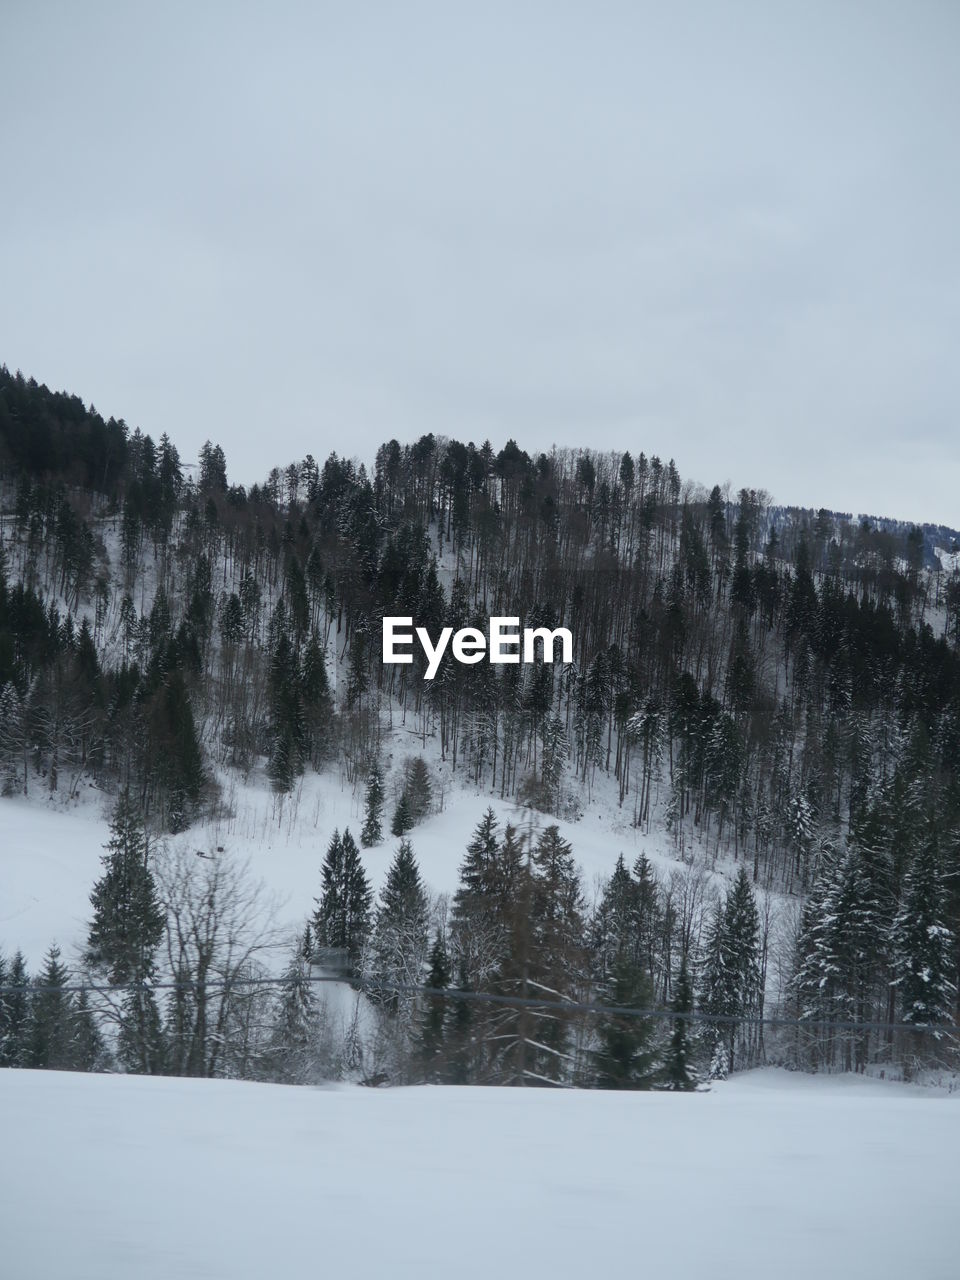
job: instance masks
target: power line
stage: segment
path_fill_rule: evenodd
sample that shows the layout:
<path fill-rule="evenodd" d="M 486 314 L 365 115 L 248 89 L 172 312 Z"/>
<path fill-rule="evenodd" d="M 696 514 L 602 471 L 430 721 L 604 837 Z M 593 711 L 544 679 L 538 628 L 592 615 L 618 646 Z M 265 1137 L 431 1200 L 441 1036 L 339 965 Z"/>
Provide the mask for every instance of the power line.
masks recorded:
<path fill-rule="evenodd" d="M 127 991 L 182 991 L 195 993 L 304 985 L 340 984 L 349 986 L 359 993 L 378 996 L 415 995 L 511 1007 L 563 1010 L 570 1013 L 596 1014 L 611 1017 L 673 1020 L 710 1025 L 731 1025 L 801 1029 L 816 1034 L 832 1031 L 907 1032 L 940 1035 L 960 1032 L 960 1026 L 953 1023 L 926 1024 L 869 1020 L 848 1020 L 713 1014 L 694 1010 L 682 1012 L 664 1008 L 612 1006 L 591 1002 L 530 997 L 408 984 L 382 985 L 329 974 L 293 978 L 264 976 L 217 979 L 201 983 L 192 980 L 117 984 L 89 983 L 57 985 L 27 984 L 0 984 L 0 994 L 114 994 Z"/>

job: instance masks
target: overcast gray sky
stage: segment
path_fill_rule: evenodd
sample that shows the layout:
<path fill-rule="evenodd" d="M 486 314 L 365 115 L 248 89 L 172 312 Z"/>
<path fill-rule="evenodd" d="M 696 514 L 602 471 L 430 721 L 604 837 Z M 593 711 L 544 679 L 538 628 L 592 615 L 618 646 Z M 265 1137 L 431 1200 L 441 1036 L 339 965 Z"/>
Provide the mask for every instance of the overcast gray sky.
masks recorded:
<path fill-rule="evenodd" d="M 901 3 L 499 4 L 60 4 L 3 0 L 0 88 L 0 360 L 158 435 L 166 429 L 188 460 L 208 435 L 225 446 L 231 478 L 247 483 L 306 453 L 345 452 L 370 461 L 380 440 L 431 431 L 501 445 L 510 435 L 531 452 L 557 443 L 660 453 L 693 480 L 765 487 L 778 501 L 960 524 L 960 3 L 906 0 Z"/>

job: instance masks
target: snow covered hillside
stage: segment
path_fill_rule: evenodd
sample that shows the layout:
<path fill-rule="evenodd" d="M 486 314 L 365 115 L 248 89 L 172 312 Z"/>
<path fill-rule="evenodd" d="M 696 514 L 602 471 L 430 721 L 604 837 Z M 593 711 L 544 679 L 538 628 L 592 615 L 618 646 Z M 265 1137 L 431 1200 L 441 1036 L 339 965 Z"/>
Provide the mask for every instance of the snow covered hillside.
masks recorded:
<path fill-rule="evenodd" d="M 950 1280 L 957 1275 L 955 1195 L 960 1169 L 960 1100 L 930 1091 L 844 1078 L 828 1080 L 769 1070 L 749 1073 L 697 1095 L 435 1088 L 376 1091 L 345 1086 L 311 1089 L 232 1082 L 0 1071 L 0 1125 L 8 1154 L 0 1173 L 0 1255 L 4 1275 L 21 1280 L 127 1280 L 327 1275 L 360 1277 L 575 1277 L 632 1275 L 751 1278 L 829 1276 Z"/>
<path fill-rule="evenodd" d="M 9 954 L 20 948 L 31 967 L 36 968 L 50 944 L 57 941 L 67 958 L 83 945 L 90 918 L 89 893 L 99 875 L 115 797 L 90 786 L 81 788 L 78 800 L 66 803 L 41 796 L 0 798 L 0 941 Z M 248 862 L 254 879 L 263 882 L 263 913 L 271 912 L 284 940 L 298 935 L 321 889 L 320 868 L 333 831 L 348 826 L 358 835 L 363 819 L 363 793 L 329 771 L 302 777 L 293 796 L 276 796 L 265 778 L 245 784 L 227 773 L 222 778 L 228 816 L 219 821 L 199 822 L 178 836 L 166 836 L 167 845 L 207 853 L 222 849 L 229 859 Z M 638 831 L 603 789 L 578 822 L 554 819 L 448 779 L 442 812 L 432 814 L 409 833 L 425 883 L 433 894 L 453 894 L 467 839 L 489 805 L 500 820 L 525 828 L 532 821 L 540 828 L 553 821 L 572 845 L 588 896 L 609 877 L 620 852 L 630 865 L 641 851 L 665 875 L 680 868 L 673 840 L 662 828 L 653 828 L 649 836 Z M 387 833 L 381 844 L 361 853 L 374 892 L 379 892 L 398 841 Z M 398 732 L 386 740 L 399 758 L 413 752 Z M 443 767 L 428 747 L 427 754 L 435 778 L 442 777 Z M 709 855 L 702 846 L 686 852 L 702 865 Z M 717 867 L 717 884 L 731 866 Z"/>

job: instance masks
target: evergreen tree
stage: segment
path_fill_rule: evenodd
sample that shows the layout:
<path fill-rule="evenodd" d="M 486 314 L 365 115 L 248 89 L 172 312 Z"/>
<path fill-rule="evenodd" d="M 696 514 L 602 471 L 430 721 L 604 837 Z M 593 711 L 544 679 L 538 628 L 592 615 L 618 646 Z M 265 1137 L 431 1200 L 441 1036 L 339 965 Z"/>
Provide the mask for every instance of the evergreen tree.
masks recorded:
<path fill-rule="evenodd" d="M 907 873 L 902 904 L 894 925 L 894 984 L 897 988 L 904 1021 L 927 1027 L 953 1022 L 956 992 L 954 934 L 947 924 L 945 912 L 946 894 L 935 835 L 931 833 L 920 843 L 913 865 Z"/>
<path fill-rule="evenodd" d="M 377 845 L 382 841 L 382 818 L 384 795 L 382 775 L 378 766 L 374 765 L 370 772 L 365 799 L 365 814 L 364 823 L 361 833 L 361 844 L 365 848 Z"/>
<path fill-rule="evenodd" d="M 413 828 L 414 822 L 407 794 L 405 789 L 401 794 L 394 812 L 390 833 L 397 837 L 402 837 Z"/>
<path fill-rule="evenodd" d="M 711 1057 L 709 1071 L 709 1080 L 725 1080 L 729 1072 L 729 1062 L 726 1044 L 722 1036 L 717 1038 L 714 1044 Z"/>
<path fill-rule="evenodd" d="M 701 1009 L 719 1019 L 710 1033 L 714 1042 L 722 1041 L 725 1047 L 724 1058 L 728 1069 L 733 1070 L 737 1045 L 750 1052 L 754 1040 L 749 1031 L 743 1029 L 739 1019 L 757 1015 L 760 997 L 759 919 L 751 885 L 745 868 L 741 865 L 736 880 L 723 905 L 718 903 L 711 915 L 708 926 L 701 980 Z"/>
<path fill-rule="evenodd" d="M 315 767 L 319 766 L 327 757 L 334 745 L 332 729 L 333 721 L 333 705 L 329 687 L 324 650 L 318 634 L 313 630 L 305 648 L 300 676 L 300 694 L 302 699 L 306 748 Z"/>
<path fill-rule="evenodd" d="M 653 1046 L 653 1033 L 648 1019 L 634 1016 L 620 1016 L 613 1013 L 602 1018 L 598 1031 L 600 1047 L 594 1051 L 595 1079 L 597 1087 L 609 1089 L 636 1089 L 653 1087 L 656 1077 L 656 1055 Z M 602 1002 L 612 1008 L 646 1008 L 652 1006 L 653 994 L 649 978 L 637 964 L 624 954 L 615 960 L 611 977 L 602 994 Z"/>
<path fill-rule="evenodd" d="M 669 1090 L 686 1091 L 694 1089 L 696 1085 L 696 1076 L 692 1066 L 692 1051 L 689 1022 L 686 1017 L 677 1016 L 674 1020 L 664 1075 L 664 1087 Z M 689 1014 L 693 1008 L 693 993 L 685 959 L 683 959 L 674 992 L 672 1008 L 677 1015 Z"/>
<path fill-rule="evenodd" d="M 410 842 L 403 838 L 390 867 L 378 905 L 368 970 L 368 975 L 374 988 L 390 1008 L 408 1014 L 415 1001 L 411 992 L 398 992 L 397 988 L 419 986 L 427 956 L 428 928 L 428 902 Z"/>
<path fill-rule="evenodd" d="M 9 990 L 0 993 L 0 1067 L 21 1065 L 25 1061 L 27 1049 L 26 1035 L 30 1006 L 30 981 L 23 955 L 18 949 L 6 970 L 3 982 Z"/>
<path fill-rule="evenodd" d="M 449 1019 L 448 1000 L 442 995 L 426 995 L 424 1001 L 419 1032 L 417 1051 L 422 1077 L 427 1083 L 443 1083 L 446 1074 L 445 1051 L 445 1029 Z M 438 929 L 428 957 L 429 968 L 425 985 L 433 991 L 445 991 L 449 985 L 451 977 L 450 961 L 442 931 Z"/>
<path fill-rule="evenodd" d="M 801 1018 L 810 1022 L 812 1032 L 817 1038 L 813 1049 L 818 1060 L 828 1064 L 839 1058 L 839 1065 L 848 1070 L 864 1062 L 870 1033 L 831 1030 L 829 1022 L 862 1022 L 873 1012 L 872 1003 L 877 993 L 877 978 L 884 946 L 883 909 L 875 890 L 860 846 L 853 842 L 841 859 L 825 858 L 802 918 L 793 983 Z"/>
<path fill-rule="evenodd" d="M 500 843 L 497 832 L 497 821 L 493 808 L 488 808 L 474 832 L 459 870 L 459 885 L 454 896 L 452 912 L 452 943 L 458 973 L 462 973 L 473 989 L 488 983 L 503 959 L 506 929 L 491 891 L 497 879 L 497 865 Z"/>
<path fill-rule="evenodd" d="M 407 766 L 404 791 L 407 799 L 413 824 L 419 823 L 429 814 L 432 797 L 432 791 L 427 767 L 423 757 L 417 756 Z"/>
<path fill-rule="evenodd" d="M 637 912 L 637 887 L 620 853 L 612 875 L 605 885 L 593 924 L 593 943 L 596 959 L 597 976 L 601 982 L 606 982 L 617 960 L 625 955 L 635 964 L 639 963 L 639 949 L 636 936 Z"/>
<path fill-rule="evenodd" d="M 54 945 L 48 950 L 43 967 L 34 981 L 31 993 L 26 1031 L 26 1051 L 23 1064 L 32 1068 L 68 1070 L 73 1068 L 76 1060 L 74 1038 L 74 1006 L 71 996 L 66 990 L 68 972 L 60 960 L 60 948 Z"/>
<path fill-rule="evenodd" d="M 282 600 L 277 604 L 271 623 L 271 654 L 268 682 L 270 701 L 270 747 L 268 774 L 279 792 L 289 792 L 295 779 L 302 772 L 307 733 L 299 667 L 296 651 L 289 631 L 285 606 Z M 318 670 L 323 670 L 322 655 Z"/>
<path fill-rule="evenodd" d="M 283 976 L 283 982 L 274 1005 L 267 1055 L 271 1078 L 282 1082 L 299 1084 L 311 1082 L 316 1076 L 319 1026 L 319 1011 L 313 985 L 309 980 L 309 966 L 298 952 L 291 960 Z"/>
<path fill-rule="evenodd" d="M 88 933 L 87 962 L 106 972 L 110 984 L 133 986 L 125 995 L 121 1007 L 118 1047 L 122 1063 L 129 1070 L 153 1074 L 162 1070 L 164 1055 L 160 1015 L 150 983 L 155 973 L 155 955 L 164 931 L 164 915 L 150 863 L 148 842 L 143 821 L 127 790 L 117 800 L 111 823 L 111 835 L 102 861 L 104 872 L 91 893 L 94 916 Z"/>
<path fill-rule="evenodd" d="M 359 961 L 369 930 L 372 893 L 351 832 L 346 828 L 342 837 L 338 831 L 334 832 L 322 867 L 322 893 L 313 921 L 315 937 L 321 947 L 342 951 L 353 966 Z"/>
<path fill-rule="evenodd" d="M 72 1017 L 73 1028 L 72 1061 L 72 1069 L 91 1072 L 105 1069 L 107 1065 L 107 1056 L 105 1046 L 94 1014 L 89 1003 L 86 991 L 82 990 L 75 999 Z"/>
<path fill-rule="evenodd" d="M 653 978 L 655 974 L 657 943 L 661 931 L 663 916 L 660 887 L 652 865 L 645 854 L 641 853 L 634 862 L 633 875 L 636 887 L 633 896 L 633 936 L 632 940 L 634 960 Z"/>
<path fill-rule="evenodd" d="M 734 973 L 737 1007 L 739 1014 L 755 1012 L 760 993 L 760 924 L 756 903 L 746 868 L 741 864 L 732 890 L 728 895 L 725 906 L 725 922 L 730 962 Z"/>
<path fill-rule="evenodd" d="M 164 916 L 150 864 L 148 843 L 142 818 L 128 791 L 123 791 L 116 803 L 111 821 L 111 833 L 102 862 L 105 871 L 95 885 L 90 898 L 95 913 L 88 934 L 87 957 L 89 962 L 106 970 L 110 981 L 115 984 L 141 983 L 153 974 L 155 952 L 163 934 Z"/>
<path fill-rule="evenodd" d="M 499 844 L 496 814 L 489 806 L 467 845 L 466 855 L 459 869 L 460 884 L 454 899 L 454 919 L 468 912 L 472 907 L 482 905 L 494 877 Z"/>
<path fill-rule="evenodd" d="M 167 797 L 167 817 L 169 828 L 174 833 L 184 830 L 189 822 L 191 812 L 199 802 L 204 781 L 203 757 L 189 696 L 182 670 L 174 669 L 166 676 L 151 705 L 150 720 L 152 736 L 149 746 L 149 767 L 163 786 Z"/>
<path fill-rule="evenodd" d="M 583 936 L 584 932 L 582 888 L 570 844 L 562 838 L 556 824 L 543 829 L 533 849 L 530 918 L 531 940 L 528 986 L 549 994 L 550 999 L 576 999 L 584 976 Z M 570 1043 L 572 1031 L 571 1021 L 552 1009 L 548 1017 L 534 1012 L 536 1027 L 534 1052 L 528 1055 L 525 1069 L 531 1078 L 559 1082 L 571 1075 Z M 624 968 L 623 979 L 626 983 L 637 981 L 636 975 Z"/>

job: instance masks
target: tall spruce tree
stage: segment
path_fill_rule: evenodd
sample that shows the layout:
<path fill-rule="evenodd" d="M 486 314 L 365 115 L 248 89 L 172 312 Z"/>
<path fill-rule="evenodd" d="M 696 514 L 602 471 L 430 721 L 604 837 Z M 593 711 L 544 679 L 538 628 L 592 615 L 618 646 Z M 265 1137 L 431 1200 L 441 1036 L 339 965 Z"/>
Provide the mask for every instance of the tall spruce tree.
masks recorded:
<path fill-rule="evenodd" d="M 121 1061 L 130 1070 L 142 1073 L 157 1073 L 163 1070 L 164 1050 L 160 1013 L 150 984 L 155 974 L 157 949 L 163 934 L 165 920 L 150 862 L 149 845 L 143 821 L 127 790 L 117 800 L 111 823 L 111 833 L 102 862 L 105 871 L 90 894 L 94 912 L 88 935 L 87 960 L 94 968 L 104 970 L 110 984 L 130 987 L 122 999 L 118 1045 Z"/>
<path fill-rule="evenodd" d="M 33 1068 L 72 1070 L 76 1063 L 74 1036 L 75 1030 L 73 998 L 67 990 L 68 971 L 61 961 L 59 947 L 53 944 L 47 952 L 43 966 L 32 984 L 26 1030 L 24 1065 Z"/>
<path fill-rule="evenodd" d="M 530 922 L 532 942 L 527 983 L 533 995 L 541 993 L 553 1000 L 576 1000 L 585 975 L 583 897 L 580 879 L 570 844 L 563 839 L 557 826 L 552 824 L 542 831 L 532 851 L 532 872 Z M 573 1031 L 572 1018 L 552 1008 L 547 1015 L 535 1013 L 534 1051 L 527 1055 L 526 1072 L 530 1079 L 554 1082 L 569 1080 L 572 1076 L 573 1062 L 570 1050 Z"/>
<path fill-rule="evenodd" d="M 895 984 L 898 993 L 903 1021 L 930 1028 L 953 1022 L 956 992 L 955 936 L 946 921 L 946 888 L 941 868 L 935 831 L 931 832 L 921 841 L 912 865 L 906 875 L 902 904 L 895 921 L 893 939 Z"/>
<path fill-rule="evenodd" d="M 497 830 L 498 823 L 493 808 L 488 808 L 469 841 L 465 857 L 459 869 L 459 884 L 454 896 L 452 908 L 451 943 L 455 960 L 455 973 L 473 989 L 480 989 L 489 983 L 503 959 L 506 929 L 491 891 L 497 878 L 497 865 L 500 843 Z"/>
<path fill-rule="evenodd" d="M 657 1058 L 650 1019 L 612 1013 L 602 1016 L 598 1029 L 599 1046 L 593 1053 L 596 1086 L 607 1089 L 638 1089 L 653 1087 L 657 1077 Z M 602 989 L 601 1001 L 612 1008 L 649 1008 L 653 1001 L 653 991 L 649 976 L 624 952 L 614 962 L 610 978 Z"/>
<path fill-rule="evenodd" d="M 23 954 L 18 949 L 9 965 L 5 966 L 3 983 L 8 989 L 0 993 L 0 1060 L 0 1066 L 15 1066 L 24 1064 L 26 1052 L 26 1034 L 30 1005 L 30 980 Z"/>
<path fill-rule="evenodd" d="M 352 966 L 357 965 L 369 932 L 372 894 L 352 833 L 347 828 L 341 836 L 338 830 L 334 832 L 322 867 L 322 892 L 313 921 L 315 938 L 321 947 L 343 952 Z"/>
<path fill-rule="evenodd" d="M 712 1047 L 723 1044 L 723 1056 L 727 1069 L 735 1069 L 737 1047 L 749 1054 L 755 1041 L 751 1029 L 743 1027 L 741 1020 L 756 1014 L 760 995 L 759 916 L 746 868 L 741 865 L 736 879 L 723 904 L 717 903 L 709 918 L 701 970 L 701 1010 L 717 1019 L 709 1034 Z"/>
<path fill-rule="evenodd" d="M 406 790 L 402 791 L 395 809 L 391 825 L 391 834 L 397 837 L 402 837 L 413 828 L 414 823 L 409 800 Z"/>
<path fill-rule="evenodd" d="M 72 1016 L 72 1069 L 80 1071 L 96 1071 L 105 1069 L 108 1063 L 108 1057 L 95 1015 L 90 1005 L 86 990 L 81 990 L 75 998 Z"/>
<path fill-rule="evenodd" d="M 674 990 L 672 1009 L 677 1016 L 674 1020 L 663 1078 L 664 1087 L 669 1090 L 688 1091 L 696 1088 L 697 1078 L 692 1063 L 693 1054 L 690 1033 L 690 1024 L 686 1016 L 693 1010 L 693 993 L 685 958 L 681 965 Z"/>
<path fill-rule="evenodd" d="M 308 965 L 298 950 L 292 958 L 285 972 L 272 1012 L 270 1036 L 266 1055 L 271 1079 L 297 1084 L 308 1083 L 315 1079 L 318 1067 L 319 1009 Z"/>
<path fill-rule="evenodd" d="M 854 841 L 840 858 L 825 857 L 801 922 L 793 982 L 801 1018 L 810 1023 L 813 1041 L 810 1047 L 816 1064 L 840 1066 L 848 1070 L 865 1063 L 870 1032 L 831 1027 L 831 1022 L 857 1023 L 873 1015 L 885 943 L 884 912 L 859 844 Z"/>
<path fill-rule="evenodd" d="M 593 922 L 592 937 L 598 980 L 606 983 L 618 958 L 625 955 L 635 963 L 639 963 L 639 949 L 636 934 L 637 915 L 636 911 L 637 885 L 627 868 L 622 854 L 620 853 L 612 875 L 605 885 Z"/>
<path fill-rule="evenodd" d="M 95 912 L 88 933 L 87 958 L 90 963 L 105 970 L 110 981 L 115 984 L 140 983 L 154 972 L 156 950 L 163 935 L 164 917 L 150 863 L 149 846 L 142 817 L 126 789 L 120 795 L 114 808 L 110 826 L 111 834 L 101 861 L 104 871 L 89 897 Z"/>
<path fill-rule="evenodd" d="M 330 692 L 323 645 L 317 632 L 313 629 L 304 650 L 299 685 L 303 711 L 304 731 L 304 749 L 315 767 L 319 767 L 329 755 L 334 745 L 332 729 L 334 721 L 333 704 Z"/>
<path fill-rule="evenodd" d="M 442 1083 L 446 1080 L 447 1066 L 445 1059 L 446 1029 L 451 1017 L 447 999 L 443 995 L 429 994 L 424 997 L 417 1044 L 417 1056 L 421 1078 L 428 1083 Z M 438 929 L 428 957 L 428 972 L 424 984 L 434 992 L 444 992 L 450 984 L 451 974 L 450 962 L 442 929 Z"/>
<path fill-rule="evenodd" d="M 414 993 L 402 989 L 418 986 L 422 980 L 428 945 L 428 902 L 410 841 L 402 839 L 390 866 L 377 909 L 366 975 L 378 997 L 388 1006 L 408 1019 L 415 1003 Z"/>
<path fill-rule="evenodd" d="M 365 813 L 364 822 L 361 832 L 361 844 L 365 848 L 377 845 L 382 841 L 382 821 L 384 794 L 382 774 L 378 765 L 374 765 L 369 775 L 365 798 Z"/>
<path fill-rule="evenodd" d="M 432 789 L 427 765 L 422 756 L 417 756 L 407 765 L 404 791 L 407 797 L 413 824 L 419 823 L 429 814 L 432 798 Z"/>

